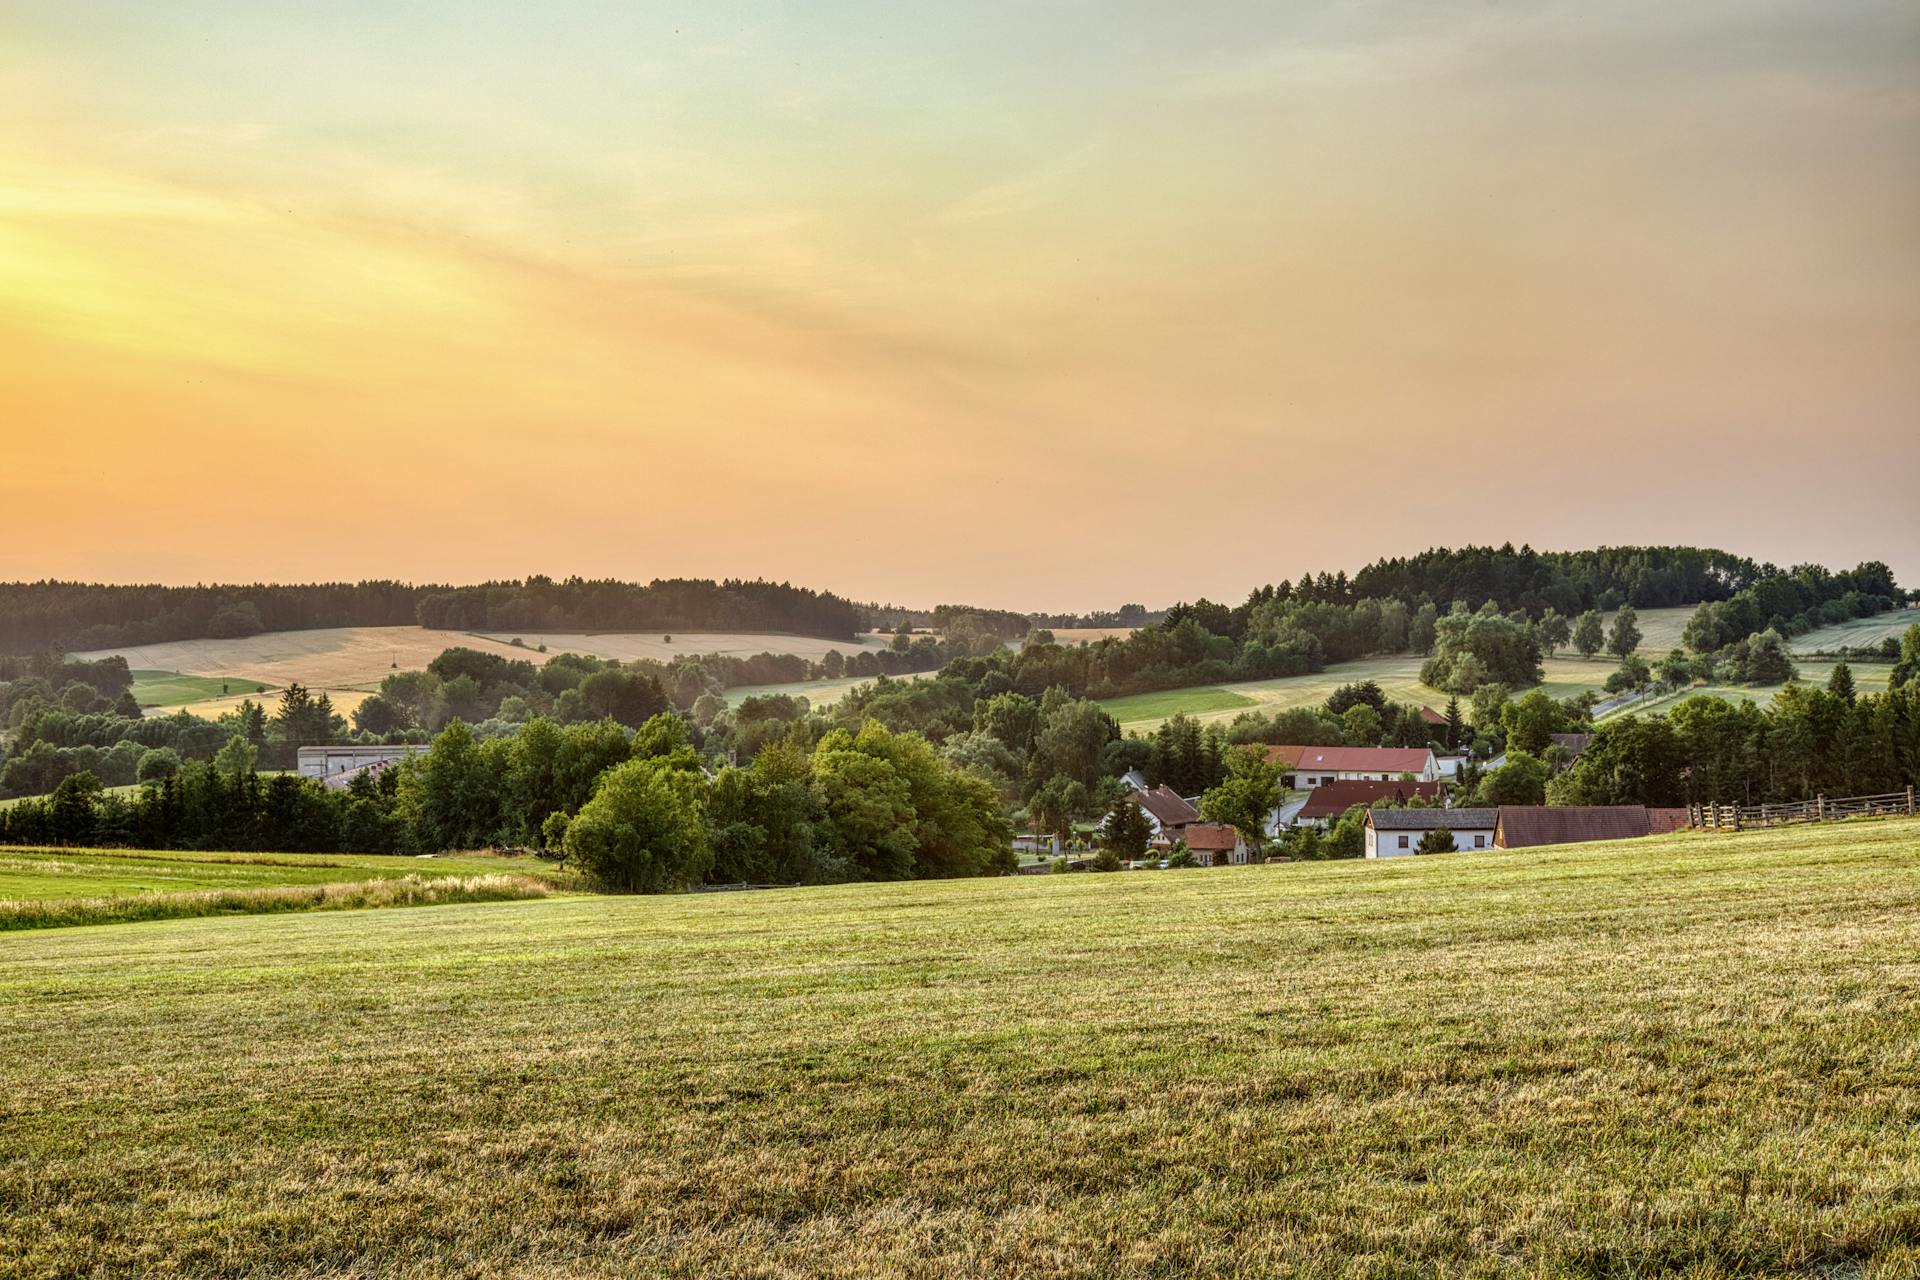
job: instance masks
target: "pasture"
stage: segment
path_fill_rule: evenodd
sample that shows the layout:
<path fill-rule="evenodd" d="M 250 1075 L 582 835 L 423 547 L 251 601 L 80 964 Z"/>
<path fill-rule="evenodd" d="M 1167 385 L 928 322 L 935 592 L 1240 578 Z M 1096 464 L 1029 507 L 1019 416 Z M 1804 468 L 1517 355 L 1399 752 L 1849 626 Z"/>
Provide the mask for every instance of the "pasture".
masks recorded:
<path fill-rule="evenodd" d="M 1295 707 L 1318 707 L 1341 685 L 1373 679 L 1391 700 L 1443 710 L 1449 695 L 1418 680 L 1423 658 L 1411 655 L 1391 655 L 1335 665 L 1317 673 L 1257 681 L 1193 687 L 1106 700 L 1100 704 L 1128 731 L 1148 732 L 1179 712 L 1203 721 L 1229 721 L 1243 711 L 1254 710 L 1264 714 Z M 1556 698 L 1567 698 L 1587 689 L 1598 691 L 1617 664 L 1609 660 L 1561 656 L 1543 663 L 1546 679 L 1540 687 Z"/>
<path fill-rule="evenodd" d="M 1693 695 L 1705 695 L 1727 702 L 1769 704 L 1784 686 L 1699 685 L 1622 708 L 1619 715 L 1664 714 L 1672 709 L 1675 704 Z M 1884 693 L 1888 689 L 1891 671 L 1888 665 L 1849 663 L 1857 694 Z M 1795 663 L 1800 675 L 1800 684 L 1824 688 L 1836 663 L 1801 660 Z"/>
<path fill-rule="evenodd" d="M 167 921 L 0 936 L 0 1251 L 15 1274 L 633 1275 L 1183 1277 L 1270 1275 L 1909 1275 L 1920 1253 L 1920 824 L 1907 820 L 1430 858 L 1195 871 L 833 887 L 761 894 L 567 898 L 378 911 Z"/>
<path fill-rule="evenodd" d="M 176 707 L 210 701 L 252 698 L 259 702 L 265 694 L 276 692 L 275 687 L 256 680 L 245 680 L 234 677 L 185 675 L 175 671 L 132 670 L 132 695 L 142 708 Z"/>
<path fill-rule="evenodd" d="M 665 663 L 684 655 L 725 655 L 745 658 L 765 653 L 798 655 L 818 662 L 831 650 L 850 656 L 864 649 L 887 649 L 893 637 L 866 633 L 853 642 L 783 634 L 714 632 L 700 633 L 673 633 L 669 639 L 664 633 L 490 633 L 479 638 L 506 644 L 517 638 L 530 648 L 545 644 L 550 652 L 564 651 L 627 661 L 644 659 Z"/>
<path fill-rule="evenodd" d="M 1920 622 L 1920 609 L 1905 608 L 1821 628 L 1790 639 L 1790 648 L 1797 653 L 1832 652 L 1844 647 L 1862 648 L 1875 646 L 1888 638 L 1900 639 L 1908 627 Z"/>

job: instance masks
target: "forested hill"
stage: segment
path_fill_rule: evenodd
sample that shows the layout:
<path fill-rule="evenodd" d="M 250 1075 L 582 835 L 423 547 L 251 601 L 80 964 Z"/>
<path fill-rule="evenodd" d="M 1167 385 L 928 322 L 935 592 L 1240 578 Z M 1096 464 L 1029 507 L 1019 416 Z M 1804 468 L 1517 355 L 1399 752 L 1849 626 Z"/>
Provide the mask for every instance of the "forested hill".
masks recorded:
<path fill-rule="evenodd" d="M 1718 549 L 1668 546 L 1629 546 L 1565 552 L 1541 552 L 1508 544 L 1498 548 L 1469 546 L 1458 549 L 1431 549 L 1414 557 L 1381 559 L 1361 569 L 1353 576 L 1351 588 L 1354 598 L 1430 599 L 1443 609 L 1458 599 L 1476 608 L 1490 599 L 1502 610 L 1524 609 L 1536 615 L 1549 607 L 1566 616 L 1590 609 L 1611 610 L 1627 603 L 1639 608 L 1668 607 L 1723 600 L 1780 570 Z"/>
<path fill-rule="evenodd" d="M 618 630 L 783 632 L 852 641 L 867 623 L 860 607 L 830 593 L 765 581 L 674 579 L 648 583 L 535 577 L 470 586 L 420 585 L 386 581 L 292 585 L 108 585 L 64 582 L 0 583 L 0 653 L 33 653 L 53 647 L 76 651 L 177 640 L 242 636 L 264 632 L 340 626 L 418 625 L 455 630 Z"/>

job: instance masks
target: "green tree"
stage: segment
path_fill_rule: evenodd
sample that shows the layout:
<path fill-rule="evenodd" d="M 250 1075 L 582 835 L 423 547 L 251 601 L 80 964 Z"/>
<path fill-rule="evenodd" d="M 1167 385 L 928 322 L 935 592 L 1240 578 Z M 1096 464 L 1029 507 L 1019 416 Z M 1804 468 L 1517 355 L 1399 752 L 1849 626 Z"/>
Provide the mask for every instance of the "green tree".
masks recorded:
<path fill-rule="evenodd" d="M 1506 731 L 1507 750 L 1537 754 L 1545 750 L 1552 734 L 1564 731 L 1566 722 L 1564 709 L 1542 690 L 1535 689 L 1499 709 L 1500 722 Z"/>
<path fill-rule="evenodd" d="M 235 735 L 213 757 L 214 768 L 222 775 L 229 778 L 238 778 L 254 772 L 257 754 L 254 744 L 243 736 Z"/>
<path fill-rule="evenodd" d="M 1547 607 L 1535 626 L 1542 650 L 1549 658 L 1560 648 L 1566 645 L 1571 638 L 1572 628 L 1568 619 L 1552 607 Z"/>
<path fill-rule="evenodd" d="M 1433 854 L 1453 852 L 1457 851 L 1457 845 L 1453 833 L 1448 828 L 1438 827 L 1424 832 L 1415 850 L 1416 854 Z"/>
<path fill-rule="evenodd" d="M 1827 686 L 1828 692 L 1849 706 L 1853 706 L 1856 701 L 1856 689 L 1850 668 L 1846 662 L 1840 662 L 1835 666 L 1830 674 Z"/>
<path fill-rule="evenodd" d="M 1461 745 L 1465 725 L 1457 695 L 1450 695 L 1444 713 L 1446 723 L 1445 728 L 1446 744 L 1449 749 L 1456 749 Z"/>
<path fill-rule="evenodd" d="M 1510 751 L 1501 767 L 1489 771 L 1479 782 L 1474 792 L 1475 804 L 1494 808 L 1505 805 L 1539 805 L 1545 803 L 1546 787 L 1552 771 L 1543 759 L 1526 751 Z"/>
<path fill-rule="evenodd" d="M 1202 794 L 1199 810 L 1205 820 L 1233 825 L 1254 853 L 1258 857 L 1265 835 L 1265 825 L 1278 800 L 1278 782 L 1281 772 L 1279 765 L 1269 761 L 1267 752 L 1259 746 L 1249 745 L 1232 748 L 1227 755 L 1227 776 L 1220 784 Z"/>
<path fill-rule="evenodd" d="M 1600 651 L 1604 643 L 1604 633 L 1600 614 L 1592 609 L 1580 615 L 1573 629 L 1571 640 L 1574 647 L 1583 657 L 1590 659 Z"/>
<path fill-rule="evenodd" d="M 604 887 L 627 892 L 657 892 L 697 884 L 711 863 L 703 814 L 705 780 L 702 774 L 676 769 L 659 759 L 633 760 L 612 768 L 602 779 L 593 796 L 565 828 L 564 846 L 568 861 Z"/>
<path fill-rule="evenodd" d="M 1119 859 L 1135 860 L 1144 856 L 1150 844 L 1152 833 L 1151 824 L 1137 802 L 1130 796 L 1125 796 L 1115 802 L 1103 822 L 1100 833 L 1102 849 L 1109 850 Z"/>
<path fill-rule="evenodd" d="M 1631 605 L 1624 605 L 1616 612 L 1608 633 L 1606 645 L 1608 651 L 1623 660 L 1634 653 L 1643 637 L 1637 623 L 1637 613 Z"/>
<path fill-rule="evenodd" d="M 1343 734 L 1348 745 L 1367 747 L 1379 745 L 1382 734 L 1382 722 L 1380 713 L 1367 703 L 1356 703 L 1348 708 L 1341 718 Z"/>

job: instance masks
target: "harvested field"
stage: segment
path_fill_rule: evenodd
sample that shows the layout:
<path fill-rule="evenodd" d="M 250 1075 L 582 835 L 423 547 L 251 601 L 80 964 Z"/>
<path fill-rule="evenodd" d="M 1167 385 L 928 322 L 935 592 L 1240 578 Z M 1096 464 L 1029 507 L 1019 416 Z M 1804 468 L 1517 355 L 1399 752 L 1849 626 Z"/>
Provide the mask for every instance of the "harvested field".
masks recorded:
<path fill-rule="evenodd" d="M 137 923 L 0 935 L 0 1255 L 12 1275 L 634 1276 L 1188 1278 L 1275 1276 L 1524 1277 L 1897 1277 L 1920 1269 L 1920 821 L 1887 821 L 1367 862 L 846 886 L 753 894 L 601 897 Z"/>
<path fill-rule="evenodd" d="M 658 633 L 489 633 L 485 638 L 503 644 L 519 637 L 529 649 L 545 644 L 550 652 L 562 651 L 628 661 L 639 659 L 668 662 L 679 656 L 711 654 L 750 657 L 764 653 L 797 655 L 817 661 L 833 650 L 849 656 L 864 649 L 886 649 L 892 638 L 868 633 L 851 642 L 793 635 L 762 633 L 673 633 L 669 643 Z"/>

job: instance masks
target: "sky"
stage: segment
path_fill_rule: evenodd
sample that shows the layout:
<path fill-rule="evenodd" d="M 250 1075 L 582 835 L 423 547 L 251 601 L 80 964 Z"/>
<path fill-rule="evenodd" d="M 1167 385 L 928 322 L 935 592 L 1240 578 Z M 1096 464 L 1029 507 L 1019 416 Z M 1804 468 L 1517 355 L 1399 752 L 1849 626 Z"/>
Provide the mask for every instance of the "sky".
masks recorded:
<path fill-rule="evenodd" d="M 18 0 L 0 7 L 0 578 L 154 581 L 766 576 L 887 602 L 1071 610 L 1242 597 L 1254 585 L 1466 541 L 1566 548 L 1651 542 L 1711 545 L 1782 564 L 1882 559 L 1920 586 L 1920 9 L 1909 2 L 1294 0 L 1290 3 L 501 3 Z"/>

